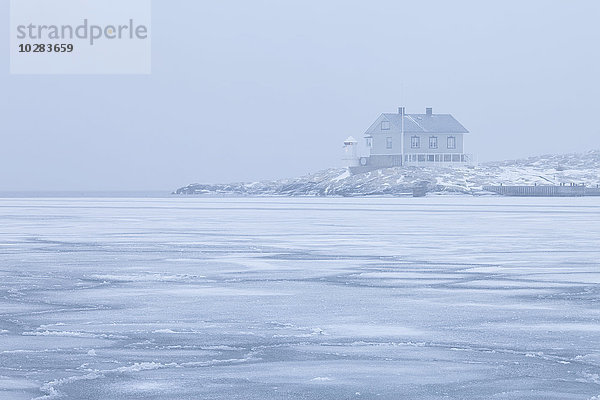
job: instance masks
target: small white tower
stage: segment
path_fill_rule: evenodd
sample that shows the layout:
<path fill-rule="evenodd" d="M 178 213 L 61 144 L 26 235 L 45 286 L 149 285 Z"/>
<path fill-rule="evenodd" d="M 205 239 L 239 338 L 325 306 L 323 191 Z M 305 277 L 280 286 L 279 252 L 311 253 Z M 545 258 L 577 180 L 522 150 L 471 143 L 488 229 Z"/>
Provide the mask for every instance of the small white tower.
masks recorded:
<path fill-rule="evenodd" d="M 352 167 L 359 166 L 358 149 L 358 141 L 354 137 L 350 136 L 344 142 L 344 152 L 343 161 L 344 167 Z"/>

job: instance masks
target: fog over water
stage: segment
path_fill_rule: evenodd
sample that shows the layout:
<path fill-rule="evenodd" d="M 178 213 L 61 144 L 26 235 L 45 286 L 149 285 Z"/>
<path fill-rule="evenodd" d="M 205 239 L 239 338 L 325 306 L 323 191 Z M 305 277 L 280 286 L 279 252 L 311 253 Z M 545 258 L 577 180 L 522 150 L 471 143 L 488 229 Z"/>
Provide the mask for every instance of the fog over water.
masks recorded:
<path fill-rule="evenodd" d="M 341 141 L 349 135 L 360 136 L 381 112 L 392 112 L 403 102 L 409 112 L 421 112 L 430 105 L 436 112 L 451 113 L 472 132 L 466 151 L 479 155 L 479 160 L 506 159 L 545 153 L 581 151 L 600 147 L 600 130 L 596 120 L 600 110 L 600 53 L 594 50 L 600 40 L 598 24 L 599 1 L 512 1 L 492 2 L 470 1 L 253 1 L 190 2 L 153 0 L 153 73 L 148 76 L 17 76 L 8 74 L 8 40 L 0 40 L 0 59 L 6 68 L 0 75 L 0 138 L 0 190 L 169 190 L 193 182 L 222 182 L 289 177 L 340 165 Z M 8 20 L 8 1 L 0 4 L 0 19 Z"/>

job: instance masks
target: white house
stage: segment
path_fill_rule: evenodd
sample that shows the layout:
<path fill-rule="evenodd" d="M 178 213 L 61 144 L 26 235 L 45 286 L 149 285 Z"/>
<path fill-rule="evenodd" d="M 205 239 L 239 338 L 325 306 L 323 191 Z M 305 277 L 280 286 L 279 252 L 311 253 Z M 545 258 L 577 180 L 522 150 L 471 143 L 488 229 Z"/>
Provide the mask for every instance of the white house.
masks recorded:
<path fill-rule="evenodd" d="M 400 107 L 398 113 L 382 113 L 364 134 L 364 144 L 366 149 L 361 156 L 356 156 L 356 160 L 350 161 L 346 158 L 346 165 L 354 168 L 358 171 L 400 166 L 441 166 L 462 165 L 473 161 L 472 156 L 464 153 L 465 138 L 470 132 L 450 114 L 434 114 L 432 108 L 427 108 L 425 114 L 406 114 L 404 107 Z M 356 154 L 358 145 L 355 141 L 345 141 L 346 154 Z"/>

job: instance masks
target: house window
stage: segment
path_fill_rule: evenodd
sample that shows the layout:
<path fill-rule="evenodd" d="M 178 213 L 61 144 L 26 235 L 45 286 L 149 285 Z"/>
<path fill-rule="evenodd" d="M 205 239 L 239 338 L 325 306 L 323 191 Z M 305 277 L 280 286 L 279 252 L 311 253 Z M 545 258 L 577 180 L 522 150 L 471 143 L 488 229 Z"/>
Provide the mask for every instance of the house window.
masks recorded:
<path fill-rule="evenodd" d="M 386 140 L 386 148 L 388 149 L 392 149 L 392 137 L 387 137 Z"/>
<path fill-rule="evenodd" d="M 411 148 L 420 148 L 420 137 L 416 136 L 412 136 L 411 139 Z"/>
<path fill-rule="evenodd" d="M 372 148 L 372 138 L 366 138 L 366 146 L 370 148 Z"/>
<path fill-rule="evenodd" d="M 390 122 L 388 121 L 382 121 L 381 124 L 381 130 L 390 130 Z"/>
<path fill-rule="evenodd" d="M 456 149 L 456 138 L 453 136 L 449 136 L 447 139 L 447 148 L 450 149 Z"/>
<path fill-rule="evenodd" d="M 432 149 L 437 149 L 438 147 L 438 138 L 435 136 L 431 136 L 429 139 L 429 148 Z"/>

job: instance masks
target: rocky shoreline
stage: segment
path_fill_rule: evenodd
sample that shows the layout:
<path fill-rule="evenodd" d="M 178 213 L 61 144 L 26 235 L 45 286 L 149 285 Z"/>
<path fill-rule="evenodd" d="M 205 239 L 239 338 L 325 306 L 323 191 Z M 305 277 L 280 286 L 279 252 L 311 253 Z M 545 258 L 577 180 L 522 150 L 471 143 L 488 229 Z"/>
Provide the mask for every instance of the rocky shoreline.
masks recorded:
<path fill-rule="evenodd" d="M 596 150 L 584 153 L 557 155 L 547 155 L 518 160 L 484 163 L 474 166 L 467 166 L 448 168 L 397 167 L 378 170 L 356 175 L 350 174 L 347 169 L 330 169 L 297 178 L 245 183 L 215 184 L 193 184 L 177 189 L 173 194 L 182 195 L 228 196 L 340 196 L 344 197 L 361 196 L 408 196 L 421 191 L 440 194 L 482 195 L 493 194 L 485 190 L 483 186 L 508 185 L 583 185 L 592 187 L 600 184 L 600 151 Z"/>

